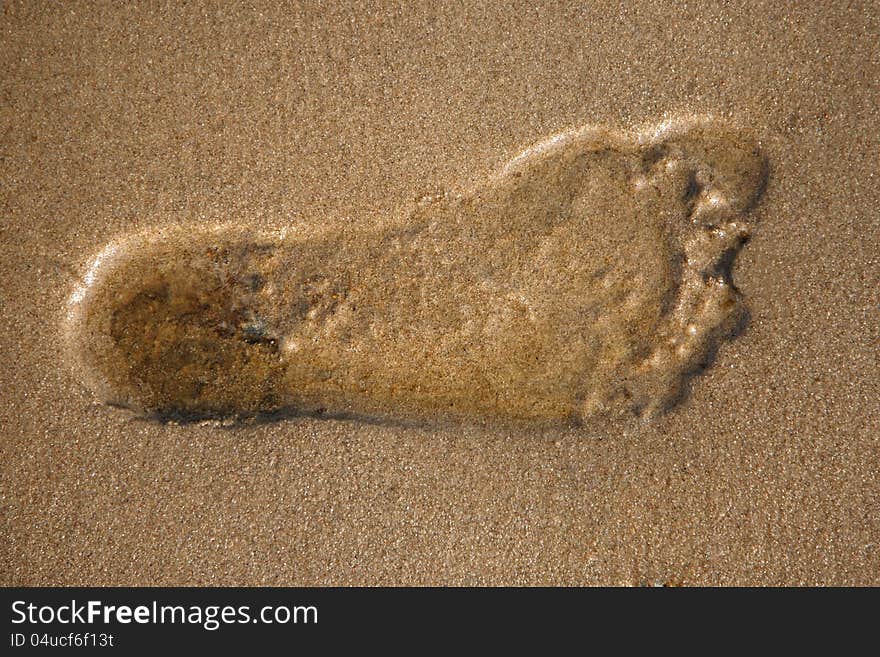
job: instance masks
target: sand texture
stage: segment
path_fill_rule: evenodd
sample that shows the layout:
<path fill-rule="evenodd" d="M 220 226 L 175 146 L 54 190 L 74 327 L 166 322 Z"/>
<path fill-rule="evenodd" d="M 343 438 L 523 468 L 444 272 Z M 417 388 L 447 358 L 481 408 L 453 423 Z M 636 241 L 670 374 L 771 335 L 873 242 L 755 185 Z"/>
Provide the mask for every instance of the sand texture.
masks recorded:
<path fill-rule="evenodd" d="M 407 5 L 357 3 L 308 10 L 280 4 L 7 3 L 0 16 L 2 178 L 0 214 L 2 583 L 83 585 L 572 584 L 880 584 L 880 379 L 878 375 L 880 8 L 876 3 L 693 5 L 640 0 L 636 3 L 553 6 L 468 3 L 441 12 Z"/>

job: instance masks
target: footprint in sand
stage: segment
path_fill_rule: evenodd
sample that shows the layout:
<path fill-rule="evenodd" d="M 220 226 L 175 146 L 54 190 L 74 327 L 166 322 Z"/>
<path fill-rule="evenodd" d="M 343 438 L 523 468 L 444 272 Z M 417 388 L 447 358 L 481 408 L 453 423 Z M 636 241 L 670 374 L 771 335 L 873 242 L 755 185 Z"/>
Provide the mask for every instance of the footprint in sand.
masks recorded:
<path fill-rule="evenodd" d="M 88 384 L 102 400 L 158 419 L 226 418 L 279 413 L 378 418 L 567 423 L 606 413 L 654 414 L 676 401 L 689 375 L 698 370 L 742 316 L 739 296 L 730 279 L 730 262 L 749 233 L 747 214 L 763 191 L 767 163 L 750 137 L 715 120 L 689 118 L 633 133 L 590 127 L 559 134 L 526 150 L 473 190 L 422 203 L 404 223 L 361 230 L 342 228 L 309 233 L 258 234 L 246 227 L 178 228 L 130 236 L 108 245 L 95 261 L 70 300 L 67 329 L 71 350 Z"/>

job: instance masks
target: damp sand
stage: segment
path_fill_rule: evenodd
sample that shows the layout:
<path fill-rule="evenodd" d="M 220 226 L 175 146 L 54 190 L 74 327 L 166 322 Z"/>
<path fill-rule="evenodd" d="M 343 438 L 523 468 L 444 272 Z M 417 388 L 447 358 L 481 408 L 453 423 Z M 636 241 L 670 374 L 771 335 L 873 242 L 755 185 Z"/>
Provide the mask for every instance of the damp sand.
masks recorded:
<path fill-rule="evenodd" d="M 371 6 L 313 14 L 223 8 L 186 10 L 7 7 L 3 17 L 4 147 L 3 296 L 4 582 L 21 584 L 786 583 L 876 583 L 878 521 L 876 184 L 877 10 L 822 8 L 780 15 L 771 7 L 690 10 L 640 2 L 626 13 L 614 7 L 544 11 L 469 8 L 438 16 Z M 721 126 L 738 126 L 717 150 Z M 760 167 L 734 154 L 761 152 Z"/>

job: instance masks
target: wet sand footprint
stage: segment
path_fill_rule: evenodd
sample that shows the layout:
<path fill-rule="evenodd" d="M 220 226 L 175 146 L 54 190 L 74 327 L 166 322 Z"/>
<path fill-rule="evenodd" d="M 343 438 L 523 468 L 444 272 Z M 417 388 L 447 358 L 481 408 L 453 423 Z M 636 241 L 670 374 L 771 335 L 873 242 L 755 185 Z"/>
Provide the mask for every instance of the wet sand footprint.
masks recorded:
<path fill-rule="evenodd" d="M 674 403 L 689 378 L 740 320 L 741 301 L 730 277 L 730 262 L 749 233 L 748 214 L 766 184 L 766 162 L 749 135 L 714 120 L 691 117 L 628 134 L 594 126 L 562 133 L 528 149 L 474 189 L 421 204 L 404 223 L 373 228 L 256 235 L 246 227 L 175 228 L 128 236 L 110 244 L 96 258 L 70 300 L 67 329 L 71 351 L 87 383 L 102 400 L 148 416 L 169 419 L 223 418 L 280 413 L 362 417 L 569 423 L 608 413 L 654 414 Z"/>

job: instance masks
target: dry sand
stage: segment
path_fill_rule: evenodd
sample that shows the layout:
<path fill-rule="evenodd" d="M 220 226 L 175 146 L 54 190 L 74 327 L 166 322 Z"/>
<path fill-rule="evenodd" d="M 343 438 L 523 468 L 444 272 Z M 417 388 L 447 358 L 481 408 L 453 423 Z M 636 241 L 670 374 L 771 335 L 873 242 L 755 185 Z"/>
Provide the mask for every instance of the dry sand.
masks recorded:
<path fill-rule="evenodd" d="M 792 10 L 771 2 L 725 6 L 652 2 L 541 9 L 471 3 L 440 13 L 380 4 L 309 11 L 273 6 L 42 4 L 4 4 L 0 27 L 2 218 L 0 224 L 2 531 L 0 570 L 3 584 L 880 584 L 880 407 L 878 403 L 878 135 L 880 131 L 880 8 L 876 3 L 815 3 Z M 767 189 L 751 216 L 754 232 L 732 270 L 750 319 L 678 405 L 648 422 L 517 428 L 486 422 L 423 426 L 304 418 L 228 425 L 156 423 L 99 403 L 66 351 L 63 336 L 67 301 L 94 255 L 115 238 L 171 225 L 234 223 L 268 234 L 293 225 L 306 232 L 361 231 L 405 218 L 421 198 L 472 188 L 530 143 L 569 128 L 597 124 L 621 130 L 699 114 L 751 127 L 770 165 Z"/>

